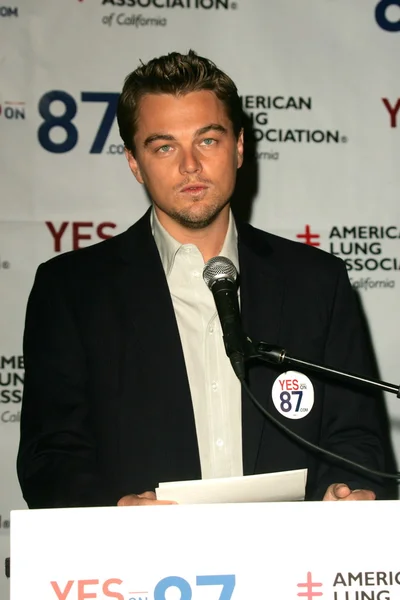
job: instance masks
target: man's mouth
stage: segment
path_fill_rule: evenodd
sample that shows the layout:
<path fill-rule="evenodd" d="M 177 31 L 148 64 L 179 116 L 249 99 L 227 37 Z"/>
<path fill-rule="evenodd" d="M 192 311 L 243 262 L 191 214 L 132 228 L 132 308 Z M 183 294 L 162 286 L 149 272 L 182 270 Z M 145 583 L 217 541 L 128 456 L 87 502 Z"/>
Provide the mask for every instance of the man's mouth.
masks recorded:
<path fill-rule="evenodd" d="M 202 184 L 195 184 L 193 185 L 189 185 L 182 188 L 181 191 L 183 193 L 188 193 L 195 194 L 200 193 L 207 189 L 207 186 Z"/>

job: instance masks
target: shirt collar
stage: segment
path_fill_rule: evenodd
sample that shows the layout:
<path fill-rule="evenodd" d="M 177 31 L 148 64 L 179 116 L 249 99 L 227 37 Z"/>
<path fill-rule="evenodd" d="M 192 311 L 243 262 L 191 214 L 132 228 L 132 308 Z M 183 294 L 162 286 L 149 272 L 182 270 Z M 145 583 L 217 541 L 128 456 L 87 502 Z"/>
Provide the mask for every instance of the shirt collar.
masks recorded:
<path fill-rule="evenodd" d="M 161 261 L 167 278 L 173 269 L 175 258 L 177 253 L 184 245 L 181 244 L 170 235 L 161 224 L 155 212 L 154 208 L 152 208 L 150 216 L 151 230 L 160 255 Z M 232 261 L 237 270 L 239 270 L 239 263 L 237 239 L 237 231 L 232 211 L 229 212 L 229 223 L 227 232 L 222 249 L 219 255 L 224 256 Z"/>

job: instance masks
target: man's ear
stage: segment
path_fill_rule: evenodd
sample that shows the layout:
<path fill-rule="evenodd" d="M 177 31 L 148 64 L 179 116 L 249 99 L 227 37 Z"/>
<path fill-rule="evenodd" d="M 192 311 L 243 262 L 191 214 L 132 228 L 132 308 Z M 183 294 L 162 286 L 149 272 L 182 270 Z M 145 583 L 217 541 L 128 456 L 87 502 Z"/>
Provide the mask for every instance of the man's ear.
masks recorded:
<path fill-rule="evenodd" d="M 244 131 L 245 130 L 241 129 L 238 137 L 237 144 L 236 149 L 237 147 L 237 168 L 241 167 L 243 163 L 244 151 Z"/>
<path fill-rule="evenodd" d="M 130 150 L 129 150 L 125 147 L 124 151 L 130 168 L 136 179 L 140 184 L 144 183 L 140 170 L 139 166 L 137 161 Z"/>

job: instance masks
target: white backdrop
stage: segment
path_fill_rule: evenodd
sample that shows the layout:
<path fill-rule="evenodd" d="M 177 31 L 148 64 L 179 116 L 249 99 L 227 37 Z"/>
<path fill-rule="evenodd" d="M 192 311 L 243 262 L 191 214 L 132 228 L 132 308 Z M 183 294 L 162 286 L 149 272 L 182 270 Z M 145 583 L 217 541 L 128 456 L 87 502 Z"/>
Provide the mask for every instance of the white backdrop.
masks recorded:
<path fill-rule="evenodd" d="M 24 507 L 15 473 L 23 367 L 21 356 L 23 324 L 27 298 L 38 264 L 58 253 L 93 243 L 128 228 L 149 206 L 143 191 L 133 178 L 124 159 L 114 115 L 115 100 L 126 75 L 142 61 L 175 50 L 186 52 L 190 47 L 213 60 L 236 81 L 247 113 L 253 120 L 257 140 L 257 189 L 250 218 L 254 225 L 289 238 L 311 242 L 346 259 L 352 284 L 358 289 L 372 335 L 381 378 L 397 384 L 400 379 L 397 336 L 397 309 L 400 298 L 400 211 L 399 207 L 400 95 L 398 60 L 400 45 L 400 1 L 352 0 L 85 0 L 0 0 L 0 292 L 0 561 L 9 553 L 8 518 L 10 509 Z M 400 403 L 394 396 L 387 398 L 396 456 L 400 458 Z M 1 597 L 7 598 L 7 582 L 0 576 Z"/>

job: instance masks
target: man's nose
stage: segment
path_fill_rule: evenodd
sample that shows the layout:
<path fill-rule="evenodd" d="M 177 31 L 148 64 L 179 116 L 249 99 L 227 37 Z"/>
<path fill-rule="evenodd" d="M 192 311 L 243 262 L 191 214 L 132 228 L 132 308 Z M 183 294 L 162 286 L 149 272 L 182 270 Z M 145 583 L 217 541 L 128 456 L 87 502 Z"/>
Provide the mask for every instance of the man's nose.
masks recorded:
<path fill-rule="evenodd" d="M 180 163 L 180 170 L 181 174 L 192 174 L 201 171 L 202 167 L 200 159 L 195 149 L 192 148 L 187 150 L 183 150 Z"/>

